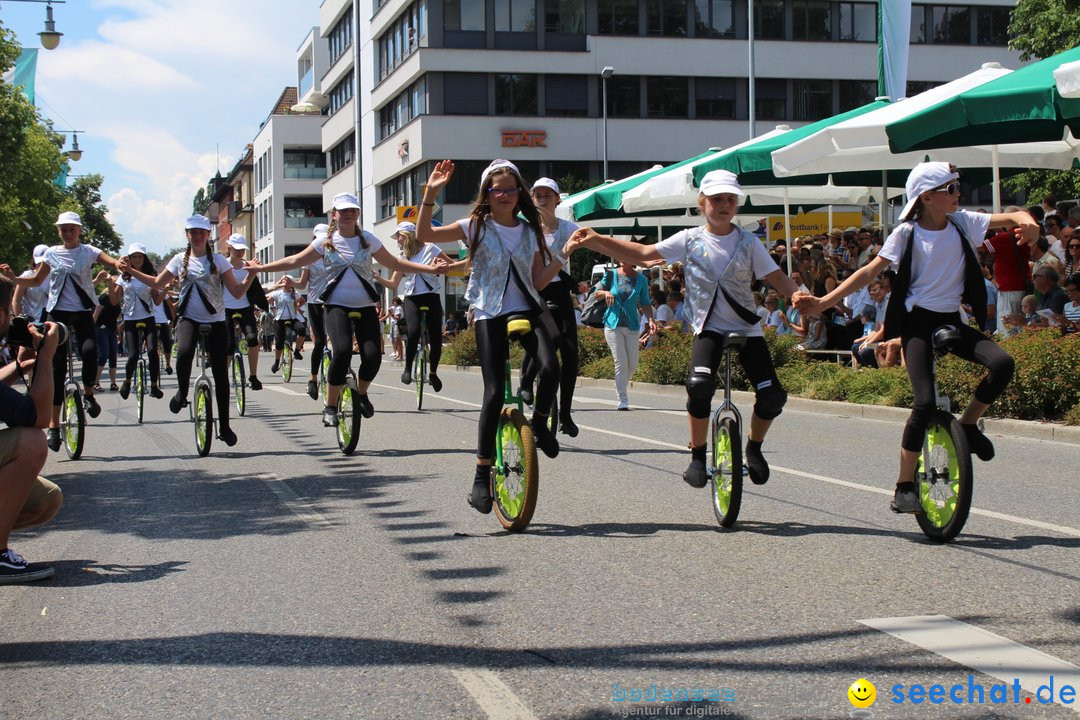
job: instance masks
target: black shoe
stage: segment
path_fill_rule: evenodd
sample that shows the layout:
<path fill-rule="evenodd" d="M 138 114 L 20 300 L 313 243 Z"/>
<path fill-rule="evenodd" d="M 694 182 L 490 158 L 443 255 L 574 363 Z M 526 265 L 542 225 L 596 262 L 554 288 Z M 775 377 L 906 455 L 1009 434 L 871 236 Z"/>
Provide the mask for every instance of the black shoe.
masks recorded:
<path fill-rule="evenodd" d="M 130 381 L 124 381 L 121 385 L 119 389 L 119 393 L 121 398 L 125 400 L 129 398 L 130 392 Z"/>
<path fill-rule="evenodd" d="M 893 499 L 890 504 L 890 509 L 895 513 L 917 514 L 921 512 L 921 506 L 917 495 L 915 491 L 913 483 L 902 483 L 896 487 Z"/>
<path fill-rule="evenodd" d="M 97 418 L 100 414 L 101 408 L 93 395 L 84 395 L 84 407 L 87 414 L 90 418 Z"/>
<path fill-rule="evenodd" d="M 59 428 L 49 428 L 47 431 L 47 444 L 49 449 L 54 452 L 59 451 L 61 444 L 61 438 Z"/>
<path fill-rule="evenodd" d="M 150 390 L 150 394 L 153 398 L 157 399 L 161 399 L 164 394 L 160 387 L 156 386 L 152 386 Z"/>
<path fill-rule="evenodd" d="M 318 399 L 319 392 L 318 391 L 318 384 L 317 380 L 309 380 L 307 383 L 307 393 L 310 398 L 314 400 Z"/>
<path fill-rule="evenodd" d="M 174 414 L 179 414 L 184 407 L 188 404 L 187 400 L 178 392 L 170 399 L 169 408 L 170 412 Z"/>
<path fill-rule="evenodd" d="M 165 371 L 166 369 L 166 374 L 171 375 L 173 374 L 173 368 L 170 366 L 166 366 Z"/>
<path fill-rule="evenodd" d="M 534 396 L 532 388 L 520 387 L 516 390 L 518 395 L 526 405 L 532 407 L 534 400 Z"/>
<path fill-rule="evenodd" d="M 981 461 L 989 461 L 995 456 L 995 450 L 993 444 L 979 429 L 977 425 L 962 424 L 969 446 L 970 452 L 978 457 Z"/>
<path fill-rule="evenodd" d="M 769 479 L 770 471 L 768 464 L 760 450 L 760 443 L 756 443 L 748 441 L 746 447 L 745 454 L 745 458 L 749 473 L 749 477 L 752 483 L 758 485 L 765 485 Z"/>
<path fill-rule="evenodd" d="M 701 488 L 705 487 L 708 481 L 708 475 L 704 459 L 692 459 L 689 465 L 683 474 L 684 481 L 692 487 L 697 488 Z"/>
<path fill-rule="evenodd" d="M 482 514 L 489 514 L 492 510 L 493 503 L 490 488 L 490 480 L 475 480 L 470 493 L 467 497 L 468 504 Z"/>
<path fill-rule="evenodd" d="M 530 423 L 536 444 L 548 458 L 553 458 L 557 457 L 560 451 L 558 440 L 547 425 L 547 418 L 542 418 L 538 415 L 535 415 Z"/>
<path fill-rule="evenodd" d="M 429 383 L 432 387 L 433 391 L 437 393 L 441 391 L 443 385 L 441 381 L 438 376 L 434 373 L 429 373 Z"/>
<path fill-rule="evenodd" d="M 51 577 L 54 573 L 54 568 L 45 565 L 27 563 L 24 558 L 10 549 L 4 549 L 0 554 L 0 585 L 34 581 Z"/>
<path fill-rule="evenodd" d="M 410 370 L 407 369 L 403 371 L 401 377 L 401 381 L 403 385 L 410 385 L 412 382 L 412 378 Z"/>
<path fill-rule="evenodd" d="M 338 417 L 336 408 L 329 406 L 325 406 L 323 411 L 322 420 L 324 427 L 335 427 L 338 423 Z"/>
<path fill-rule="evenodd" d="M 236 445 L 238 439 L 234 431 L 231 430 L 231 427 L 226 426 L 224 427 L 219 427 L 219 432 L 218 437 L 229 447 Z"/>
<path fill-rule="evenodd" d="M 579 429 L 569 415 L 561 415 L 559 422 L 561 432 L 572 438 L 577 436 L 579 433 Z"/>
<path fill-rule="evenodd" d="M 357 406 L 363 418 L 371 418 L 374 414 L 375 410 L 366 393 L 364 394 L 356 394 L 356 400 Z"/>
<path fill-rule="evenodd" d="M 303 360 L 303 356 L 301 352 L 297 350 L 298 351 L 294 351 L 294 359 L 298 361 Z"/>
<path fill-rule="evenodd" d="M 279 370 L 280 366 L 280 361 L 279 359 L 274 361 L 271 368 L 271 372 L 272 374 L 276 374 Z"/>
<path fill-rule="evenodd" d="M 252 376 L 249 381 L 249 385 L 251 390 L 261 390 L 263 386 L 260 380 L 256 377 Z"/>

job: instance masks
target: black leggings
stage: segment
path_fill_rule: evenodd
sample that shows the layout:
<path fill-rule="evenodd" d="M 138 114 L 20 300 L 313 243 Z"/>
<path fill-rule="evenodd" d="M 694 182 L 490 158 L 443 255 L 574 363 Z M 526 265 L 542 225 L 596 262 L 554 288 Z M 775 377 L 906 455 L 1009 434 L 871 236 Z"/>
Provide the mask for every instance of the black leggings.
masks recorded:
<path fill-rule="evenodd" d="M 403 297 L 403 305 L 407 329 L 405 368 L 411 369 L 416 355 L 421 333 L 420 322 L 420 306 L 427 307 L 427 324 L 429 347 L 429 365 L 428 372 L 432 374 L 436 373 L 441 357 L 442 347 L 442 333 L 443 311 L 440 298 L 436 293 L 415 294 Z"/>
<path fill-rule="evenodd" d="M 766 341 L 763 337 L 747 337 L 745 345 L 738 351 L 738 360 L 755 393 L 754 413 L 760 418 L 771 421 L 780 414 L 786 395 L 776 373 Z M 698 367 L 708 368 L 710 375 L 714 376 L 723 361 L 722 335 L 713 331 L 705 330 L 695 337 L 692 344 L 690 372 L 695 372 Z M 687 407 L 692 416 L 700 418 L 709 416 L 708 409 L 704 414 L 691 412 L 692 400 L 688 400 Z M 720 377 L 717 383 L 722 383 L 724 378 Z"/>
<path fill-rule="evenodd" d="M 49 314 L 52 321 L 70 326 L 74 330 L 75 338 L 78 348 L 78 353 L 82 360 L 82 382 L 84 390 L 92 390 L 97 378 L 97 354 L 96 331 L 93 320 L 92 311 L 68 311 L 54 310 Z M 67 337 L 64 344 L 58 345 L 53 364 L 54 393 L 52 406 L 59 407 L 63 403 L 65 379 L 67 372 L 67 363 L 68 343 L 72 338 Z"/>
<path fill-rule="evenodd" d="M 313 344 L 310 354 L 311 376 L 317 376 L 326 344 L 326 333 L 323 303 L 308 303 L 307 305 L 310 334 Z"/>
<path fill-rule="evenodd" d="M 211 329 L 206 343 L 213 379 L 217 406 L 216 411 L 220 427 L 229 427 L 230 388 L 228 373 L 228 364 L 229 360 L 227 323 L 223 321 L 206 323 Z M 196 351 L 200 323 L 181 317 L 176 326 L 177 356 L 176 370 L 179 394 L 186 398 L 188 393 L 191 371 Z"/>
<path fill-rule="evenodd" d="M 981 364 L 988 369 L 988 373 L 974 390 L 974 399 L 990 405 L 1004 391 L 1014 372 L 1014 360 L 994 342 L 973 328 L 962 323 L 958 313 L 938 313 L 915 307 L 907 314 L 901 336 L 902 346 L 914 397 L 912 412 L 906 423 L 901 442 L 903 450 L 918 452 L 922 449 L 925 432 L 936 409 L 936 400 L 931 379 L 931 366 L 933 359 L 931 337 L 935 330 L 944 325 L 959 327 L 961 338 L 953 354 L 963 359 Z"/>
<path fill-rule="evenodd" d="M 339 386 L 344 384 L 350 367 L 353 353 L 353 322 L 357 323 L 356 334 L 360 349 L 361 361 L 357 374 L 360 380 L 368 382 L 375 378 L 381 365 L 381 337 L 378 315 L 374 307 L 352 308 L 327 304 L 325 308 L 325 327 L 333 348 L 333 356 L 329 367 L 328 380 L 329 385 Z M 351 312 L 359 312 L 361 317 L 355 320 L 347 316 Z"/>
<path fill-rule="evenodd" d="M 259 339 L 257 329 L 258 325 L 255 319 L 253 306 L 242 308 L 226 309 L 228 344 L 230 354 L 236 351 L 235 323 L 239 322 L 241 332 L 250 348 L 257 348 Z M 234 319 L 235 315 L 239 315 L 239 319 Z"/>
<path fill-rule="evenodd" d="M 484 384 L 484 392 L 478 430 L 478 458 L 489 459 L 493 457 L 496 427 L 503 404 L 506 376 L 506 360 L 509 344 L 507 333 L 507 321 L 509 314 L 475 322 L 476 340 Z M 539 321 L 538 313 L 530 311 L 516 314 L 526 315 L 532 324 L 533 330 L 519 339 L 527 355 L 532 355 L 539 366 L 539 384 L 536 392 L 534 408 L 550 408 L 556 391 L 559 377 L 559 364 L 552 341 Z"/>
<path fill-rule="evenodd" d="M 171 355 L 173 342 L 171 326 L 169 322 L 157 324 L 159 338 L 163 349 L 166 360 L 166 366 L 171 365 Z"/>
<path fill-rule="evenodd" d="M 136 325 L 140 323 L 144 324 L 142 331 L 147 346 L 147 357 L 152 386 L 157 387 L 160 381 L 160 365 L 157 350 L 157 327 L 152 318 L 144 320 L 124 320 L 124 327 L 125 343 L 128 353 L 128 357 L 125 369 L 125 382 L 130 382 L 136 369 L 140 352 Z"/>
<path fill-rule="evenodd" d="M 551 311 L 559 331 L 560 335 L 556 342 L 561 367 L 559 391 L 560 413 L 569 417 L 579 369 L 579 355 L 577 326 L 573 305 L 573 296 L 570 292 L 569 282 L 561 281 L 551 283 L 540 292 L 541 297 L 547 302 L 555 304 L 556 308 Z M 531 388 L 537 373 L 536 364 L 530 355 L 526 354 L 522 361 L 521 378 L 521 387 Z"/>
<path fill-rule="evenodd" d="M 302 335 L 306 330 L 301 319 L 285 319 L 283 320 L 275 320 L 274 341 L 274 347 L 275 351 L 281 351 L 285 344 L 287 324 L 291 324 L 294 332 L 294 340 Z"/>

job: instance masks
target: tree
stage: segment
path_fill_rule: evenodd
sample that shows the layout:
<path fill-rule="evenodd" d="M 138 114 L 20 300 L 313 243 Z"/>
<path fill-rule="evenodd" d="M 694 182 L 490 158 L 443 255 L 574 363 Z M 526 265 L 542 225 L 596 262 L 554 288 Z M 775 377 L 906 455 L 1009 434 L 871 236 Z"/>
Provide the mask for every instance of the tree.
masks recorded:
<path fill-rule="evenodd" d="M 212 194 L 209 189 L 200 187 L 196 192 L 193 199 L 193 214 L 205 215 L 212 201 Z"/>
<path fill-rule="evenodd" d="M 107 217 L 108 208 L 102 203 L 100 188 L 104 179 L 99 173 L 76 178 L 67 190 L 69 197 L 65 202 L 65 206 L 70 205 L 73 210 L 79 213 L 83 224 L 82 240 L 88 244 L 95 246 L 111 255 L 118 255 L 123 249 L 122 237 L 117 232 Z"/>
<path fill-rule="evenodd" d="M 1080 45 L 1080 4 L 1073 0 L 1019 0 L 1011 15 L 1009 30 L 1011 49 L 1019 51 L 1021 60 L 1042 59 Z M 1030 198 L 1041 198 L 1043 194 L 1051 193 L 1060 198 L 1080 198 L 1080 179 L 1074 171 L 1057 171 L 1033 170 L 1015 175 L 1002 181 L 1004 186 L 1014 191 L 1025 190 Z"/>

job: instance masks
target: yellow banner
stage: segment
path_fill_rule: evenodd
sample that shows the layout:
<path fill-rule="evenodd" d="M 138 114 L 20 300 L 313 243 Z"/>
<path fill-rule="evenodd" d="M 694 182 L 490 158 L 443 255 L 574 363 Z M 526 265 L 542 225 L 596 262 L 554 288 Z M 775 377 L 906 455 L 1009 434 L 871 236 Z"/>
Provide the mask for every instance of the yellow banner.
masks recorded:
<path fill-rule="evenodd" d="M 791 239 L 801 236 L 826 234 L 830 231 L 827 212 L 813 212 L 795 215 L 791 219 Z M 864 224 L 863 215 L 859 212 L 834 212 L 832 226 L 843 230 L 849 227 L 858 227 Z M 768 239 L 770 244 L 786 238 L 783 216 L 768 216 Z"/>
<path fill-rule="evenodd" d="M 400 223 L 407 220 L 415 223 L 418 212 L 418 206 L 413 205 L 411 206 L 396 206 L 396 212 L 397 222 Z"/>

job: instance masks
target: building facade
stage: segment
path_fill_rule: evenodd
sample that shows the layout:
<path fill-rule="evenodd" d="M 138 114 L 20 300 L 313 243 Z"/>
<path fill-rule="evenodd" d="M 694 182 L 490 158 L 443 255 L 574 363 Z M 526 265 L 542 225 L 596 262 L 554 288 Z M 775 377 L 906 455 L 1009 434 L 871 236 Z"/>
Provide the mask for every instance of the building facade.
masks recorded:
<path fill-rule="evenodd" d="M 217 247 L 222 254 L 227 254 L 227 241 L 231 234 L 242 234 L 248 239 L 250 256 L 254 249 L 253 219 L 254 211 L 251 181 L 253 166 L 252 144 L 248 144 L 245 148 L 243 155 L 219 186 L 212 197 L 210 220 L 216 225 Z"/>

